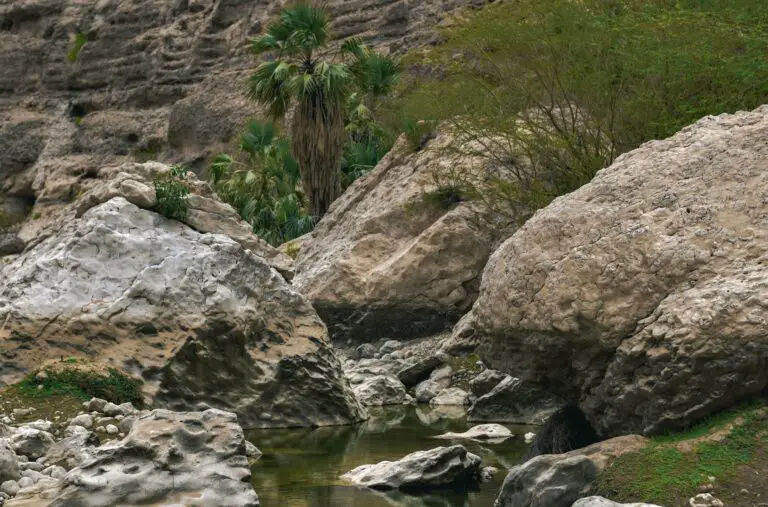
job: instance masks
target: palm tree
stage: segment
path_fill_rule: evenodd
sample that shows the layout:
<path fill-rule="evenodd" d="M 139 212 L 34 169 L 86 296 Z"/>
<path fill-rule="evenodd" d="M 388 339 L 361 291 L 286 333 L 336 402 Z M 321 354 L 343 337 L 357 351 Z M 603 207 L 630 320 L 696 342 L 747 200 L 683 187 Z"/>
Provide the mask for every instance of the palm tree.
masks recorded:
<path fill-rule="evenodd" d="M 331 42 L 329 19 L 326 10 L 307 3 L 300 3 L 283 11 L 277 21 L 268 26 L 266 33 L 253 41 L 252 48 L 257 54 L 272 53 L 272 58 L 260 64 L 250 78 L 249 97 L 266 106 L 273 119 L 283 118 L 294 100 L 297 104 L 291 126 L 292 151 L 300 170 L 303 189 L 307 196 L 310 214 L 319 219 L 342 191 L 340 164 L 347 135 L 345 131 L 345 109 L 353 89 L 357 88 L 365 101 L 362 105 L 372 111 L 380 96 L 389 92 L 399 76 L 399 66 L 389 58 L 376 54 L 356 39 L 346 41 L 341 47 L 339 62 L 322 60 L 317 54 Z M 344 57 L 352 57 L 352 63 L 345 63 Z"/>
<path fill-rule="evenodd" d="M 268 26 L 267 33 L 254 40 L 252 46 L 256 53 L 275 52 L 275 58 L 261 64 L 251 77 L 249 93 L 252 98 L 266 106 L 274 118 L 284 117 L 293 99 L 298 101 L 291 126 L 292 150 L 300 169 L 304 190 L 307 195 L 310 213 L 317 217 L 322 216 L 341 192 L 340 162 L 345 138 L 344 123 L 344 103 L 354 80 L 346 64 L 323 61 L 316 57 L 316 52 L 327 45 L 330 39 L 329 19 L 325 10 L 305 3 L 284 10 L 278 21 Z"/>

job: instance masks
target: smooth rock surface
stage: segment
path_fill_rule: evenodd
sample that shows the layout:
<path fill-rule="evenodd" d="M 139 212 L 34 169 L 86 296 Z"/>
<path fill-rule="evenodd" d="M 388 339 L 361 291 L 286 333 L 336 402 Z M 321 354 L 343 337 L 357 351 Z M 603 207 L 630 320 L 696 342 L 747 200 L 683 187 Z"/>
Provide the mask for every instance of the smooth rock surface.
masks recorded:
<path fill-rule="evenodd" d="M 11 383 L 48 359 L 79 354 L 145 379 L 145 394 L 154 405 L 183 410 L 201 403 L 236 412 L 245 428 L 349 424 L 363 419 L 365 414 L 342 375 L 340 363 L 328 341 L 326 329 L 305 298 L 292 289 L 266 261 L 226 236 L 201 233 L 117 197 L 88 210 L 78 219 L 61 224 L 56 234 L 43 240 L 3 269 L 4 283 L 0 290 L 0 352 L 14 354 L 0 365 L 0 381 Z M 18 346 L 33 341 L 33 347 Z"/>
<path fill-rule="evenodd" d="M 443 390 L 433 398 L 429 402 L 431 406 L 447 405 L 462 406 L 467 406 L 471 404 L 471 395 L 462 389 L 457 387 L 452 387 Z"/>
<path fill-rule="evenodd" d="M 297 260 L 295 286 L 307 296 L 327 324 L 333 340 L 373 341 L 386 337 L 411 338 L 430 335 L 447 329 L 467 311 L 477 296 L 481 273 L 496 241 L 509 233 L 499 230 L 477 216 L 484 213 L 476 202 L 448 202 L 443 205 L 427 202 L 423 194 L 436 191 L 435 171 L 449 169 L 458 165 L 466 166 L 466 173 L 481 180 L 489 169 L 488 158 L 473 155 L 457 160 L 454 152 L 447 148 L 457 142 L 453 135 L 441 133 L 420 150 L 412 154 L 403 137 L 372 171 L 352 184 L 334 204 L 305 242 Z"/>
<path fill-rule="evenodd" d="M 473 422 L 501 422 L 519 424 L 543 424 L 551 415 L 564 406 L 564 402 L 559 398 L 534 385 L 527 384 L 514 377 L 506 376 L 493 388 L 487 393 L 476 400 L 468 412 L 468 421 Z"/>
<path fill-rule="evenodd" d="M 611 167 L 601 170 L 591 182 L 540 210 L 492 255 L 485 270 L 480 295 L 469 318 L 482 344 L 482 355 L 491 366 L 526 380 L 541 383 L 582 409 L 602 436 L 630 433 L 654 434 L 687 426 L 742 399 L 763 392 L 768 384 L 768 324 L 764 316 L 764 302 L 768 297 L 768 225 L 764 190 L 768 184 L 768 105 L 754 111 L 704 118 L 666 140 L 649 142 L 617 159 Z"/>
<path fill-rule="evenodd" d="M 480 479 L 480 457 L 468 452 L 461 444 L 448 447 L 439 447 L 434 449 L 412 453 L 395 462 L 383 462 L 371 465 L 362 465 L 343 475 L 341 478 L 358 485 L 381 490 L 398 489 L 416 491 L 476 484 Z"/>
<path fill-rule="evenodd" d="M 434 437 L 440 439 L 466 439 L 484 441 L 502 441 L 515 435 L 507 428 L 498 424 L 483 424 L 474 426 L 465 432 L 459 433 L 450 432 Z"/>
<path fill-rule="evenodd" d="M 573 505 L 573 507 L 661 507 L 654 504 L 640 503 L 626 503 L 624 504 L 615 502 L 599 496 L 590 496 L 592 497 L 583 498 L 576 501 Z"/>

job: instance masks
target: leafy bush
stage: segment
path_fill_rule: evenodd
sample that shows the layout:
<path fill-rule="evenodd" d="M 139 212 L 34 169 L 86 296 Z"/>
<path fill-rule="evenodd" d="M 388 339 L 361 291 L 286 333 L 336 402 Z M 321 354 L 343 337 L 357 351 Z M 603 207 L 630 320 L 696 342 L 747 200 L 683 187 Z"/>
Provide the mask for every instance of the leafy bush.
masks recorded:
<path fill-rule="evenodd" d="M 209 170 L 210 179 L 220 198 L 234 207 L 245 221 L 250 223 L 255 234 L 275 246 L 310 232 L 314 225 L 314 219 L 307 214 L 305 197 L 298 187 L 300 179 L 298 166 L 291 154 L 290 141 L 278 135 L 277 130 L 273 124 L 250 121 L 240 139 L 239 152 L 234 155 L 220 154 L 214 160 Z"/>
<path fill-rule="evenodd" d="M 130 402 L 137 406 L 142 406 L 142 382 L 138 380 L 127 377 L 116 369 L 110 368 L 107 375 L 103 375 L 97 372 L 79 368 L 74 364 L 70 367 L 61 367 L 54 369 L 45 369 L 44 379 L 32 374 L 28 375 L 18 386 L 21 392 L 27 396 L 42 397 L 57 395 L 71 395 L 87 399 L 93 397 L 102 398 L 117 404 Z M 42 390 L 38 387 L 42 385 Z"/>
<path fill-rule="evenodd" d="M 768 38 L 765 34 L 768 15 L 764 0 L 589 0 L 568 3 L 559 0 L 521 0 L 493 5 L 472 14 L 468 21 L 444 32 L 445 44 L 423 53 L 409 55 L 406 60 L 411 72 L 406 74 L 398 97 L 387 105 L 381 116 L 390 130 L 398 130 L 402 116 L 445 122 L 463 137 L 458 144 L 483 144 L 482 152 L 493 164 L 506 169 L 494 188 L 484 190 L 486 200 L 528 216 L 554 198 L 589 181 L 596 171 L 647 140 L 667 137 L 705 115 L 755 108 L 768 98 Z M 413 148 L 423 143 L 421 134 L 412 123 L 404 129 Z"/>
<path fill-rule="evenodd" d="M 157 202 L 156 210 L 163 215 L 169 218 L 181 221 L 185 219 L 188 211 L 188 195 L 191 191 L 185 181 L 186 175 L 188 171 L 185 167 L 179 166 L 172 166 L 169 172 L 154 179 L 154 184 Z"/>

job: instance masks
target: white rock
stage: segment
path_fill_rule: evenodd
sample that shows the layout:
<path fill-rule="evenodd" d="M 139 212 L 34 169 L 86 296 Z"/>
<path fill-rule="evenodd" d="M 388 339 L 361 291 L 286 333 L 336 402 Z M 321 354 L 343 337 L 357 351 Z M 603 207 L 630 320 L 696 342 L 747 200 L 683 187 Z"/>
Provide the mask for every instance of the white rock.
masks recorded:
<path fill-rule="evenodd" d="M 467 406 L 471 404 L 472 399 L 470 394 L 458 387 L 454 387 L 445 389 L 442 391 L 430 401 L 430 405 L 434 406 L 439 405 L 444 405 Z"/>
<path fill-rule="evenodd" d="M 525 443 L 529 444 L 533 442 L 536 436 L 536 434 L 532 432 L 527 432 L 526 434 L 525 432 L 524 439 Z"/>
<path fill-rule="evenodd" d="M 93 419 L 90 415 L 86 414 L 82 414 L 77 416 L 70 421 L 70 425 L 75 426 L 79 426 L 88 429 L 92 428 L 94 423 Z"/>
<path fill-rule="evenodd" d="M 119 431 L 118 427 L 112 424 L 108 424 L 106 427 L 106 433 L 110 435 L 115 435 L 119 433 Z"/>
<path fill-rule="evenodd" d="M 724 507 L 724 503 L 710 493 L 701 493 L 689 499 L 689 505 L 692 507 Z"/>
<path fill-rule="evenodd" d="M 458 433 L 448 432 L 433 438 L 441 439 L 467 439 L 499 442 L 505 440 L 514 436 L 508 428 L 498 424 L 482 424 L 477 425 L 462 433 Z"/>

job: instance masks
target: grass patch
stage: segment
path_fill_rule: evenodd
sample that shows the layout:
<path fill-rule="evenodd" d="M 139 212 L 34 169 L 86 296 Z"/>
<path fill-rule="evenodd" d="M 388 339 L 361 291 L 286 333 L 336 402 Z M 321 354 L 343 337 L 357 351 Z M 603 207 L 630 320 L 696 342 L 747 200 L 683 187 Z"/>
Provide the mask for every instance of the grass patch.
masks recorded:
<path fill-rule="evenodd" d="M 718 483 L 727 482 L 736 474 L 739 466 L 747 464 L 765 447 L 765 435 L 768 430 L 768 417 L 753 404 L 748 407 L 720 414 L 683 432 L 654 438 L 650 446 L 642 450 L 621 456 L 601 474 L 598 488 L 600 494 L 619 502 L 649 502 L 670 507 L 687 505 L 687 499 L 695 495 L 699 486 L 710 482 L 709 477 L 714 476 Z M 738 425 L 721 441 L 713 441 L 703 438 L 722 428 L 738 418 L 743 419 L 743 423 Z M 682 450 L 680 442 L 692 439 L 702 439 L 693 444 L 690 451 Z"/>
<path fill-rule="evenodd" d="M 83 32 L 77 32 L 70 48 L 68 52 L 67 57 L 68 61 L 73 63 L 77 61 L 79 54 L 83 47 L 88 41 L 87 35 Z"/>
<path fill-rule="evenodd" d="M 403 124 L 403 132 L 406 138 L 409 147 L 412 152 L 420 151 L 431 139 L 435 138 L 437 125 L 436 121 L 430 120 L 419 120 L 407 119 Z"/>
<path fill-rule="evenodd" d="M 117 404 L 128 402 L 138 405 L 142 405 L 141 381 L 130 378 L 113 368 L 107 369 L 107 374 L 77 367 L 77 359 L 63 361 L 56 369 L 45 368 L 44 379 L 36 372 L 25 377 L 16 387 L 19 394 L 29 398 L 45 398 L 55 396 L 68 396 L 75 397 L 85 400 L 95 397 L 105 399 Z"/>

